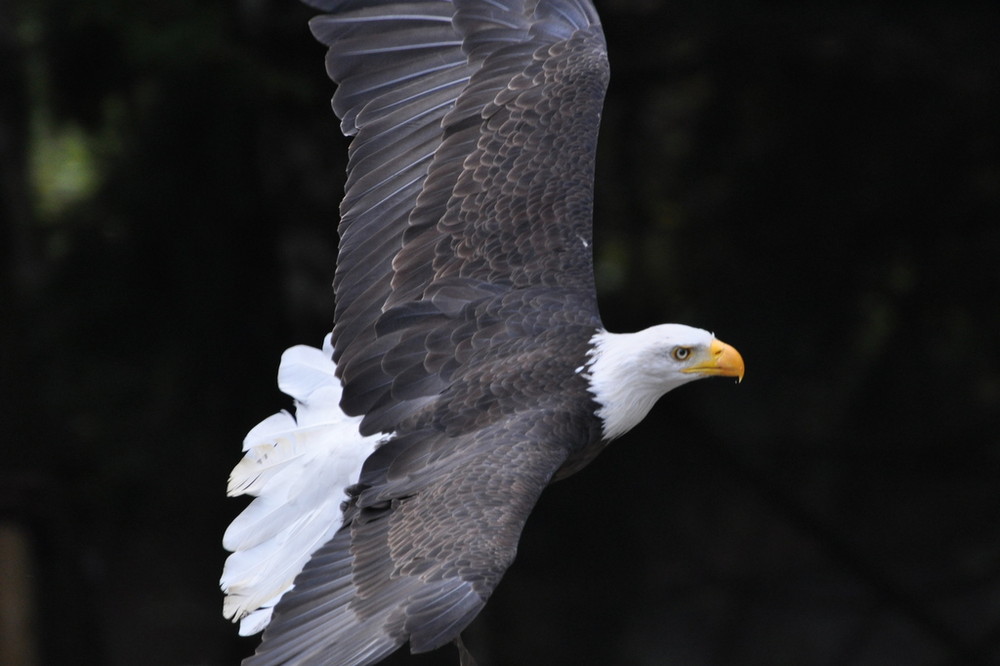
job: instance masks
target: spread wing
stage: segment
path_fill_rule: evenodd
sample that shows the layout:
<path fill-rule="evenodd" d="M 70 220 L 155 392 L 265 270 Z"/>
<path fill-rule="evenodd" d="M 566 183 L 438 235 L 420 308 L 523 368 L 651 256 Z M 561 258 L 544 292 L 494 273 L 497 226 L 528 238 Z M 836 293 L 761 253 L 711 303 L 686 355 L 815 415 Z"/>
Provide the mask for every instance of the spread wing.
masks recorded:
<path fill-rule="evenodd" d="M 517 419 L 463 436 L 465 455 L 434 462 L 431 455 L 438 446 L 452 447 L 453 442 L 444 442 L 440 433 L 416 432 L 425 472 L 434 474 L 433 482 L 398 474 L 413 461 L 386 446 L 376 452 L 374 466 L 383 468 L 373 473 L 390 476 L 389 484 L 362 491 L 344 517 L 347 526 L 313 556 L 275 611 L 256 655 L 243 663 L 249 666 L 280 664 L 326 664 L 342 666 L 374 663 L 408 641 L 413 653 L 434 649 L 452 640 L 478 613 L 514 556 L 523 523 L 543 488 L 566 455 L 565 449 L 553 444 L 548 425 L 535 420 Z"/>
<path fill-rule="evenodd" d="M 340 249 L 334 286 L 337 300 L 333 338 L 339 375 L 344 383 L 343 409 L 350 415 L 363 415 L 362 433 L 391 432 L 433 400 L 449 383 L 461 357 L 464 342 L 475 332 L 454 317 L 461 309 L 509 291 L 543 287 L 577 292 L 569 300 L 597 322 L 591 248 L 593 173 L 599 119 L 608 77 L 606 50 L 598 18 L 589 0 L 475 0 L 392 2 L 381 0 L 327 0 L 312 3 L 332 13 L 312 19 L 313 34 L 328 47 L 327 71 L 338 87 L 332 101 L 345 133 L 352 136 L 346 195 L 341 208 Z"/>
<path fill-rule="evenodd" d="M 608 73 L 605 46 L 596 14 L 587 0 L 322 0 L 313 3 L 329 13 L 312 20 L 313 33 L 329 47 L 327 70 L 338 87 L 332 103 L 351 142 L 347 192 L 342 204 L 333 343 L 345 414 L 362 417 L 360 434 L 388 433 L 386 441 L 367 458 L 343 512 L 343 526 L 311 558 L 277 605 L 252 664 L 365 664 L 375 662 L 408 640 L 414 653 L 450 642 L 477 614 L 514 557 L 521 528 L 541 492 L 559 469 L 599 436 L 585 379 L 579 372 L 591 336 L 600 325 L 594 293 L 591 242 L 592 190 L 597 131 Z"/>

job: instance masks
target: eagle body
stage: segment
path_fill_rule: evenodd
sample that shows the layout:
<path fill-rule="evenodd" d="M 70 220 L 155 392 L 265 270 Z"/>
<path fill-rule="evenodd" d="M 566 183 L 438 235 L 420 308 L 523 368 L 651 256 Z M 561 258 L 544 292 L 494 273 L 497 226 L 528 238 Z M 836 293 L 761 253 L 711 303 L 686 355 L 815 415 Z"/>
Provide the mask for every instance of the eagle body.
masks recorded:
<path fill-rule="evenodd" d="M 315 36 L 328 47 L 327 72 L 338 87 L 332 103 L 345 134 L 353 137 L 341 216 L 334 324 L 322 350 L 298 345 L 284 352 L 278 386 L 295 400 L 295 413 L 277 413 L 251 430 L 244 442 L 245 457 L 230 476 L 229 493 L 256 497 L 228 528 L 222 543 L 232 552 L 223 571 L 224 614 L 240 622 L 243 635 L 265 631 L 260 648 L 245 664 L 373 664 L 406 643 L 417 653 L 454 641 L 480 611 L 515 556 L 522 527 L 545 486 L 582 468 L 609 442 L 633 428 L 665 392 L 704 375 L 743 376 L 743 363 L 737 352 L 701 329 L 670 323 L 630 334 L 609 334 L 602 325 L 596 302 L 592 260 L 593 177 L 597 135 L 609 67 L 599 19 L 588 0 L 316 0 L 324 14 L 310 22 Z"/>

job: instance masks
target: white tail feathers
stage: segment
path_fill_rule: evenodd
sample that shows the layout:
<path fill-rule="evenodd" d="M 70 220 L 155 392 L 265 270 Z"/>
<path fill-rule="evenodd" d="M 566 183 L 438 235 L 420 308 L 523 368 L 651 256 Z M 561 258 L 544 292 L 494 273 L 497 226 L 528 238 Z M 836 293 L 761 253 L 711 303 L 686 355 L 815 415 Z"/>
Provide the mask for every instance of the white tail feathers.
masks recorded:
<path fill-rule="evenodd" d="M 261 631 L 270 620 L 272 608 L 287 591 L 312 554 L 332 537 L 342 524 L 341 503 L 346 499 L 345 488 L 357 482 L 362 464 L 380 440 L 379 436 L 362 437 L 358 430 L 361 417 L 349 417 L 340 410 L 341 384 L 335 373 L 329 334 L 324 341 L 323 350 L 301 345 L 285 350 L 278 371 L 278 388 L 295 399 L 295 416 L 284 410 L 265 419 L 247 434 L 242 448 L 247 453 L 230 475 L 227 493 L 231 496 L 246 494 L 256 497 L 226 530 L 222 545 L 233 553 L 227 558 L 220 584 L 226 595 L 223 612 L 226 617 L 241 621 L 239 634 L 250 635 Z"/>

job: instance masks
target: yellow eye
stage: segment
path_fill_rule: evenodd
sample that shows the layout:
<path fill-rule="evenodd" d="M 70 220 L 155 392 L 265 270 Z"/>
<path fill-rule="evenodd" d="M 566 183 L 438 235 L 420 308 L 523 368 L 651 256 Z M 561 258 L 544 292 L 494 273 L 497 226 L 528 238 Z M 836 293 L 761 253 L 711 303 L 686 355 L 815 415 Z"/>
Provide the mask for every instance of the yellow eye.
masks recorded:
<path fill-rule="evenodd" d="M 690 357 L 691 353 L 691 348 L 687 347 L 675 347 L 671 353 L 672 357 L 677 361 L 685 361 Z"/>

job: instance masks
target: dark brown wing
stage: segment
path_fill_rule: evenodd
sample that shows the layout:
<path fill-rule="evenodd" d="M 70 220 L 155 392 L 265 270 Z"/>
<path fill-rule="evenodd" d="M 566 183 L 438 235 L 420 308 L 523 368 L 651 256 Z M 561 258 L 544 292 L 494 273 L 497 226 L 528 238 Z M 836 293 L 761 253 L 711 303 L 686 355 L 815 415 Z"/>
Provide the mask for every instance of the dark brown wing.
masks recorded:
<path fill-rule="evenodd" d="M 514 557 L 521 530 L 541 491 L 569 460 L 600 438 L 600 426 L 588 397 L 587 380 L 567 364 L 569 359 L 582 359 L 594 326 L 584 304 L 572 302 L 572 291 L 537 288 L 511 291 L 462 311 L 459 327 L 477 330 L 457 354 L 462 360 L 436 404 L 368 456 L 344 514 L 344 527 L 314 555 L 275 609 L 252 665 L 303 664 L 350 666 L 373 663 L 408 641 L 413 652 L 434 649 L 455 638 L 478 613 Z M 525 313 L 512 330 L 513 311 Z"/>
<path fill-rule="evenodd" d="M 457 313 L 512 290 L 555 287 L 577 293 L 568 301 L 596 322 L 591 246 L 592 183 L 597 131 L 607 77 L 606 51 L 597 16 L 587 0 L 540 2 L 517 0 L 474 0 L 399 2 L 332 0 L 313 4 L 333 13 L 312 20 L 313 33 L 330 47 L 326 69 L 339 86 L 332 103 L 346 133 L 353 134 L 346 196 L 341 209 L 341 243 L 336 276 L 335 357 L 345 388 L 342 406 L 348 414 L 364 414 L 363 433 L 392 432 L 434 401 L 451 382 L 466 342 L 481 331 Z"/>
<path fill-rule="evenodd" d="M 346 513 L 347 525 L 312 558 L 278 606 L 255 656 L 244 662 L 249 666 L 280 664 L 323 664 L 345 666 L 374 663 L 409 640 L 412 652 L 428 651 L 452 641 L 476 616 L 515 555 L 517 542 L 524 522 L 538 496 L 567 455 L 566 445 L 552 434 L 572 435 L 558 424 L 566 423 L 565 415 L 552 411 L 494 422 L 490 427 L 471 431 L 459 437 L 463 455 L 434 459 L 437 449 L 456 450 L 454 438 L 431 429 L 414 432 L 377 451 L 368 472 L 388 482 L 378 487 L 360 489 L 355 502 Z"/>

